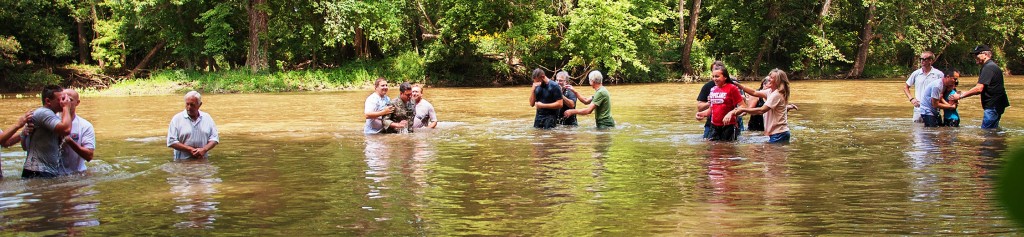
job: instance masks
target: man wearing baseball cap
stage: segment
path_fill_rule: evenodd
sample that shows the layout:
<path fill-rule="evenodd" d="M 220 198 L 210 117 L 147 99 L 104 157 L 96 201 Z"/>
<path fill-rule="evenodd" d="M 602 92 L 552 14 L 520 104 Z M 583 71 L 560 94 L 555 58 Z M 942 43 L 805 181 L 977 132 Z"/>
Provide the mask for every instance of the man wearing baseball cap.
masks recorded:
<path fill-rule="evenodd" d="M 1003 72 L 996 63 L 992 60 L 993 55 L 990 47 L 986 45 L 979 45 L 973 49 L 971 53 L 975 58 L 977 63 L 982 66 L 977 85 L 959 95 L 954 95 L 950 99 L 954 101 L 974 95 L 981 94 L 981 100 L 984 111 L 983 121 L 981 127 L 987 129 L 998 128 L 1001 116 L 1005 110 L 1009 105 L 1008 97 L 1005 91 Z"/>

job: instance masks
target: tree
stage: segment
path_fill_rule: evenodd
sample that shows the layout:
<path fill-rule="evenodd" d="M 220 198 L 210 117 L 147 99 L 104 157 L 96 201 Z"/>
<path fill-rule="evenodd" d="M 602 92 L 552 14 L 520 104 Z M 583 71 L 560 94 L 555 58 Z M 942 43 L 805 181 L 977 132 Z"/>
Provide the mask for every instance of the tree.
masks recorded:
<path fill-rule="evenodd" d="M 694 0 L 694 1 L 690 15 L 690 20 L 689 29 L 683 45 L 682 57 L 681 57 L 683 61 L 684 75 L 695 75 L 692 65 L 690 61 L 694 38 L 696 34 L 696 29 L 700 11 L 701 0 Z M 681 3 L 685 0 L 680 0 L 680 9 L 682 9 L 683 3 Z M 680 13 L 680 20 L 682 21 L 682 13 Z M 681 22 L 680 27 L 683 27 Z"/>
<path fill-rule="evenodd" d="M 269 64 L 268 53 L 269 42 L 265 40 L 261 40 L 261 35 L 265 35 L 267 31 L 267 13 L 261 8 L 265 7 L 266 0 L 249 0 L 246 6 L 247 13 L 249 17 L 248 51 L 246 65 L 253 72 L 261 71 L 267 69 Z"/>

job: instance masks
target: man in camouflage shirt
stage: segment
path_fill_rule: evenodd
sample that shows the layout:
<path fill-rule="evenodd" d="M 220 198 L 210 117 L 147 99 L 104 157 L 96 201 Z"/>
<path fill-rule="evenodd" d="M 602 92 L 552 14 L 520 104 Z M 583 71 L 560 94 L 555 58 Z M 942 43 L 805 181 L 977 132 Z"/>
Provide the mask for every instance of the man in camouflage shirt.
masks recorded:
<path fill-rule="evenodd" d="M 415 102 L 411 101 L 412 88 L 411 83 L 405 82 L 400 85 L 400 94 L 398 98 L 391 100 L 390 106 L 394 107 L 395 109 L 393 113 L 385 117 L 384 121 L 385 133 L 399 133 L 412 132 L 411 122 L 414 117 L 415 107 Z M 406 126 L 399 128 L 392 128 L 388 125 L 392 123 L 402 123 L 402 122 L 406 123 Z"/>

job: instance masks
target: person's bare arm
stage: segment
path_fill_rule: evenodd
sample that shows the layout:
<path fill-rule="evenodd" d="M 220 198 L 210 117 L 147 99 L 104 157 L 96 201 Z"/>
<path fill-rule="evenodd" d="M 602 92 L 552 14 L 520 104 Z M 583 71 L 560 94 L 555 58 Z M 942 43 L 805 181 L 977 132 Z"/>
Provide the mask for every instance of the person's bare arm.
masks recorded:
<path fill-rule="evenodd" d="M 539 82 L 534 82 L 531 88 L 531 94 L 529 100 L 530 106 L 533 107 L 536 105 L 536 91 L 537 87 L 539 87 L 541 83 Z"/>
<path fill-rule="evenodd" d="M 63 99 L 61 103 L 63 110 L 61 116 L 61 122 L 57 124 L 54 128 L 54 132 L 57 137 L 63 137 L 69 135 L 71 131 L 72 123 L 73 119 L 70 112 L 71 108 L 70 102 Z"/>
<path fill-rule="evenodd" d="M 388 114 L 392 113 L 394 110 L 394 108 L 390 106 L 386 106 L 384 110 L 371 112 L 364 113 L 366 119 L 375 119 Z"/>
<path fill-rule="evenodd" d="M 710 116 L 710 106 L 707 106 L 709 107 L 697 113 L 696 114 L 696 119 L 699 120 L 703 120 Z"/>
<path fill-rule="evenodd" d="M 174 149 L 182 152 L 186 152 L 191 154 L 195 148 L 192 147 L 184 144 L 180 142 L 175 142 L 168 146 Z"/>
<path fill-rule="evenodd" d="M 984 84 L 977 84 L 977 85 L 969 90 L 956 94 L 953 95 L 950 100 L 955 101 L 971 96 L 979 94 L 984 90 Z"/>
<path fill-rule="evenodd" d="M 76 142 L 70 137 L 65 137 L 65 141 L 66 143 L 74 152 L 87 161 L 91 161 L 93 158 L 94 154 L 94 150 L 92 149 L 87 148 Z"/>
<path fill-rule="evenodd" d="M 595 110 L 597 105 L 592 103 L 593 104 L 590 104 L 586 107 L 581 109 L 577 109 L 567 110 L 565 112 L 564 117 L 568 117 L 574 115 L 587 115 L 591 113 Z"/>
<path fill-rule="evenodd" d="M 950 102 L 943 99 L 940 99 L 932 98 L 932 104 L 936 107 L 940 109 L 956 109 L 957 106 L 955 104 L 951 103 Z"/>
<path fill-rule="evenodd" d="M 0 133 L 0 146 L 4 147 L 8 147 L 16 144 L 21 141 L 20 136 L 16 135 L 21 128 L 25 126 L 27 122 L 31 120 L 32 114 L 33 111 L 28 111 L 25 115 L 19 118 L 18 122 L 14 124 L 2 133 Z"/>
<path fill-rule="evenodd" d="M 563 105 L 565 105 L 566 106 L 575 108 L 575 101 L 568 98 L 564 96 L 562 97 Z"/>
<path fill-rule="evenodd" d="M 904 86 L 903 90 L 905 94 L 905 96 L 909 99 L 907 100 L 915 106 L 915 107 L 919 107 L 920 103 L 917 99 L 913 97 L 910 91 L 910 85 L 904 84 Z"/>
<path fill-rule="evenodd" d="M 580 102 L 586 105 L 592 104 L 591 103 L 593 98 L 591 97 L 582 97 L 579 93 L 574 90 L 574 93 Z"/>
<path fill-rule="evenodd" d="M 544 109 L 558 109 L 562 108 L 562 100 L 557 100 L 551 103 L 546 103 L 536 102 L 535 104 L 537 108 Z"/>
<path fill-rule="evenodd" d="M 736 83 L 737 87 L 742 91 L 747 94 L 752 95 L 759 98 L 767 98 L 767 94 L 759 91 L 757 91 L 751 88 L 746 87 L 739 83 Z"/>

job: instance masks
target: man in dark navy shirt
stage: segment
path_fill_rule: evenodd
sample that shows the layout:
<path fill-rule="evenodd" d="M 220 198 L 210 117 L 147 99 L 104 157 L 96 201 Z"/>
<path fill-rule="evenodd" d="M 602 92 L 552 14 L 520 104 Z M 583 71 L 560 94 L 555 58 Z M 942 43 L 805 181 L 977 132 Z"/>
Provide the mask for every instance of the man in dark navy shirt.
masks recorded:
<path fill-rule="evenodd" d="M 987 129 L 998 128 L 1001 116 L 1005 110 L 1009 105 L 1008 97 L 1005 91 L 1003 72 L 996 63 L 992 59 L 993 55 L 990 47 L 986 45 L 978 45 L 971 53 L 975 58 L 977 63 L 982 66 L 977 85 L 971 89 L 963 92 L 959 95 L 955 95 L 950 98 L 954 101 L 974 95 L 981 94 L 981 99 L 984 115 L 981 127 Z"/>
<path fill-rule="evenodd" d="M 546 76 L 542 70 L 538 68 L 533 70 L 532 77 L 533 81 L 532 92 L 530 99 L 530 106 L 538 108 L 537 109 L 534 125 L 535 128 L 549 129 L 555 127 L 559 118 L 558 113 L 562 106 L 562 95 L 560 87 Z"/>
<path fill-rule="evenodd" d="M 556 74 L 556 80 L 562 91 L 563 96 L 562 100 L 563 105 L 559 111 L 557 115 L 562 115 L 566 110 L 575 109 L 575 105 L 577 98 L 574 92 L 569 88 L 572 88 L 568 81 L 569 77 L 570 77 L 568 73 L 564 71 L 561 71 Z M 572 115 L 570 116 L 561 118 L 559 124 L 563 125 L 572 126 L 578 126 L 576 115 Z"/>

